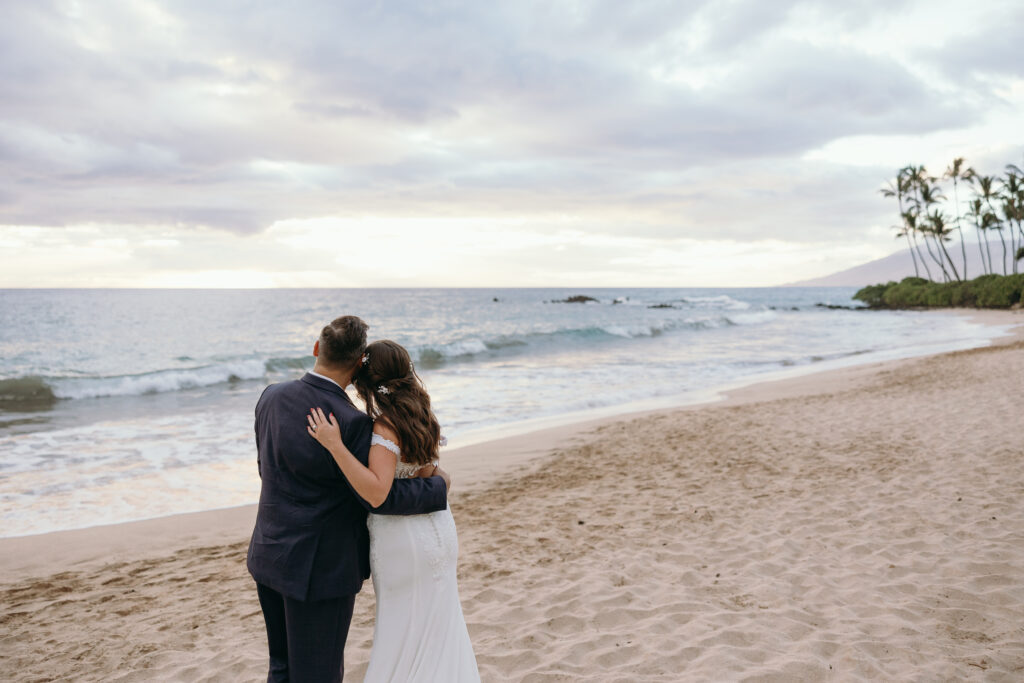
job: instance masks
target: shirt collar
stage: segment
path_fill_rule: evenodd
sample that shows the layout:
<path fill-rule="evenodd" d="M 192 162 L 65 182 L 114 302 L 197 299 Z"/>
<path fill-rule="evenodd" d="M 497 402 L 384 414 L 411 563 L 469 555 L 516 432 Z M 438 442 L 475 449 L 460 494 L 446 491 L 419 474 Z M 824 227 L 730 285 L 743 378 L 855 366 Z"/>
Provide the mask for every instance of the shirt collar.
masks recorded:
<path fill-rule="evenodd" d="M 340 388 L 344 393 L 344 388 L 338 382 L 331 378 L 319 373 L 318 373 L 311 370 L 307 372 L 310 373 L 309 374 L 329 381 Z"/>

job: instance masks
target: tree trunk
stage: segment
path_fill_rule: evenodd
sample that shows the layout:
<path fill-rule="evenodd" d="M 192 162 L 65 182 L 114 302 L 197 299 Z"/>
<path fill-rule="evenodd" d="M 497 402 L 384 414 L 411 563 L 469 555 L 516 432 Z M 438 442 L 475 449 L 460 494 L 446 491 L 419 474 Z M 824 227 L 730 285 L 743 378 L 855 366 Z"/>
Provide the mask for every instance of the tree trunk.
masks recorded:
<path fill-rule="evenodd" d="M 1016 235 L 1013 231 L 1013 225 L 1011 220 L 1006 221 L 1010 231 L 1010 245 L 1009 249 L 1010 259 L 1010 269 L 1013 274 L 1017 274 L 1016 260 L 1015 256 L 1016 252 Z"/>
<path fill-rule="evenodd" d="M 1010 230 L 1011 244 L 1010 250 L 1011 268 L 1014 275 L 1018 274 L 1018 262 L 1016 255 L 1018 251 L 1018 247 L 1015 234 L 1012 229 L 1013 225 L 1012 221 L 1008 220 L 1008 225 Z M 1021 246 L 1024 246 L 1023 242 Z"/>
<path fill-rule="evenodd" d="M 949 276 L 944 264 L 942 260 L 935 256 L 928 240 L 928 236 L 929 235 L 925 234 L 924 239 L 927 250 L 929 254 L 935 262 L 939 265 L 941 269 L 943 274 L 944 282 L 949 281 Z"/>
<path fill-rule="evenodd" d="M 1002 260 L 1003 270 L 1003 274 L 1006 275 L 1007 271 L 1006 261 L 1007 249 L 1004 235 L 1000 226 L 999 233 L 1000 239 L 1002 244 L 1003 256 Z"/>
<path fill-rule="evenodd" d="M 978 234 L 979 238 L 978 244 L 980 259 L 982 265 L 983 273 L 987 273 L 989 272 L 985 262 L 985 252 L 982 246 L 983 236 L 981 228 L 976 224 L 976 230 Z"/>
<path fill-rule="evenodd" d="M 897 194 L 898 205 L 902 221 L 903 219 L 904 233 L 908 244 L 908 248 L 912 257 L 915 271 L 915 277 L 920 277 L 917 259 L 910 238 L 910 229 L 904 216 L 904 212 L 902 206 L 902 194 Z"/>
<path fill-rule="evenodd" d="M 1018 219 L 1017 223 L 1018 229 L 1020 236 L 1020 247 L 1024 249 L 1024 226 L 1022 226 L 1022 221 Z M 1014 264 L 1016 268 L 1018 261 L 1016 258 L 1016 251 L 1014 257 Z"/>
<path fill-rule="evenodd" d="M 937 237 L 936 240 L 941 248 L 944 255 L 949 263 L 951 269 L 956 280 L 960 282 L 960 277 L 950 256 L 944 245 L 943 241 L 941 237 Z"/>
<path fill-rule="evenodd" d="M 960 225 L 961 217 L 959 208 L 958 191 L 956 176 L 953 176 L 954 186 L 954 191 L 956 215 L 956 224 L 959 235 L 963 261 L 963 279 L 966 281 L 968 277 L 967 258 L 963 232 Z"/>
<path fill-rule="evenodd" d="M 924 258 L 923 254 L 920 249 L 920 246 L 916 239 L 916 234 L 912 233 L 915 248 L 917 249 L 920 260 L 926 271 L 927 278 L 930 280 L 933 280 L 929 269 L 927 263 Z"/>
<path fill-rule="evenodd" d="M 965 239 L 963 233 L 961 229 L 958 224 L 957 229 L 959 234 L 962 254 L 963 262 L 963 280 L 968 281 L 967 259 L 965 243 Z"/>
<path fill-rule="evenodd" d="M 908 243 L 908 249 L 912 257 L 913 262 L 915 271 L 915 277 L 920 277 L 919 273 L 919 269 L 916 255 L 910 240 L 910 235 L 909 230 L 905 230 L 905 236 Z"/>

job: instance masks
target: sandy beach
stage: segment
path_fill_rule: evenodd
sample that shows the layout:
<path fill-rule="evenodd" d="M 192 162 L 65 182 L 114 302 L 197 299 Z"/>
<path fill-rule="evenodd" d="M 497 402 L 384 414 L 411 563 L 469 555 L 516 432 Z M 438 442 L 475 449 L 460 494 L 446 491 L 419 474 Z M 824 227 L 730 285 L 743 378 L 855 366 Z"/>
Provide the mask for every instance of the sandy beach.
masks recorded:
<path fill-rule="evenodd" d="M 1024 326 L 989 347 L 808 375 L 736 390 L 721 402 L 561 427 L 460 449 L 444 456 L 456 480 L 450 503 L 460 532 L 460 594 L 484 681 L 953 680 L 1020 681 L 1024 675 Z M 262 616 L 243 561 L 255 508 L 246 507 L 0 541 L 0 675 L 10 681 L 257 681 L 267 674 Z M 372 642 L 373 592 L 368 581 L 359 597 L 346 652 L 347 680 L 361 680 Z M 978 313 L 984 323 L 1024 325 L 1024 312 Z"/>

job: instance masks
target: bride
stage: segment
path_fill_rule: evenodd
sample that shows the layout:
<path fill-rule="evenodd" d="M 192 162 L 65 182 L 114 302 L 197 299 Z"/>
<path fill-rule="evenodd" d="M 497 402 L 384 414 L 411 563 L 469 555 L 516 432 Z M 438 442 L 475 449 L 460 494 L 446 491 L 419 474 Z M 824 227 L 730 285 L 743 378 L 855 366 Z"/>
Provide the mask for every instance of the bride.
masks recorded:
<path fill-rule="evenodd" d="M 371 575 L 376 596 L 376 619 L 371 656 L 364 681 L 405 681 L 444 682 L 479 681 L 478 669 L 459 600 L 456 576 L 458 545 L 455 525 L 449 508 L 428 514 L 403 516 L 369 514 L 367 522 L 370 538 Z M 440 427 L 430 407 L 430 399 L 413 368 L 408 352 L 396 342 L 384 340 L 371 343 L 352 381 L 374 422 L 368 469 L 343 445 L 337 420 L 316 407 L 307 418 L 309 433 L 328 449 L 354 490 L 373 507 L 379 506 L 386 499 L 394 478 L 431 477 L 438 468 L 438 449 L 441 444 Z"/>

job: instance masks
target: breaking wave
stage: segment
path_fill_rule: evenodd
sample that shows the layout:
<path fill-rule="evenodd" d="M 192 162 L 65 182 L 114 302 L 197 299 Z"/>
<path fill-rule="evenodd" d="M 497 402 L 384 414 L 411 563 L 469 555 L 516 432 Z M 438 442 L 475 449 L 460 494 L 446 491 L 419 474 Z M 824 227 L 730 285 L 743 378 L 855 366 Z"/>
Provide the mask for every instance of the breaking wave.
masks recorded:
<path fill-rule="evenodd" d="M 410 354 L 421 369 L 429 369 L 452 363 L 464 363 L 504 356 L 519 356 L 571 349 L 584 349 L 589 346 L 655 337 L 665 334 L 706 330 L 738 325 L 757 325 L 775 318 L 777 314 L 770 310 L 752 310 L 750 305 L 726 295 L 702 297 L 685 297 L 655 306 L 646 301 L 636 304 L 649 307 L 675 309 L 678 313 L 642 322 L 571 324 L 556 329 L 490 337 L 470 336 L 410 347 Z M 15 411 L 48 410 L 58 401 L 153 394 L 193 389 L 241 381 L 276 381 L 313 368 L 313 359 L 306 355 L 293 357 L 247 358 L 211 362 L 193 367 L 171 368 L 141 373 L 106 376 L 75 376 L 49 377 L 37 375 L 0 379 L 0 410 Z M 199 363 L 190 356 L 175 357 L 177 363 Z M 626 298 L 601 303 L 628 303 Z"/>

